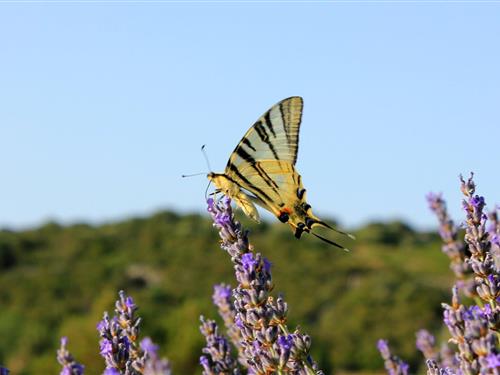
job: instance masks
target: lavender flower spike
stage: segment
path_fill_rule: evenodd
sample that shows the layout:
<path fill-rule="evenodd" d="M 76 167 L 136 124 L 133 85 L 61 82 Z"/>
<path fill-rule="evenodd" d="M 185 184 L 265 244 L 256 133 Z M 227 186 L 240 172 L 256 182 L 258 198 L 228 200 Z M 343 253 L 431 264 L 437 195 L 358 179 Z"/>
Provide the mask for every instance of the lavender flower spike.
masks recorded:
<path fill-rule="evenodd" d="M 458 351 L 457 356 L 459 363 L 460 371 L 464 374 L 477 374 L 479 371 L 479 364 L 477 360 L 477 356 L 472 349 L 472 342 L 467 336 L 465 321 L 470 318 L 469 310 L 463 305 L 461 303 L 458 293 L 458 288 L 455 286 L 452 290 L 452 305 L 442 304 L 444 310 L 443 314 L 444 318 L 444 322 L 448 329 L 452 337 L 450 341 L 458 346 Z"/>
<path fill-rule="evenodd" d="M 158 352 L 159 347 L 153 343 L 149 337 L 145 337 L 140 343 L 140 347 L 144 352 L 146 359 L 144 365 L 143 375 L 171 375 L 172 373 L 170 362 L 166 359 L 159 357 Z"/>
<path fill-rule="evenodd" d="M 118 370 L 115 368 L 106 368 L 104 372 L 103 371 L 103 375 L 121 375 L 122 373 Z"/>
<path fill-rule="evenodd" d="M 61 345 L 57 352 L 57 360 L 63 367 L 59 375 L 84 375 L 84 366 L 75 361 L 75 360 L 71 353 L 67 349 L 68 338 L 62 336 L 61 341 Z M 8 371 L 5 368 L 6 372 L 0 371 L 0 375 L 8 375 Z"/>
<path fill-rule="evenodd" d="M 417 349 L 421 351 L 426 359 L 437 360 L 438 354 L 435 348 L 435 337 L 426 330 L 422 329 L 416 333 L 416 345 Z"/>
<path fill-rule="evenodd" d="M 463 240 L 458 240 L 458 228 L 450 217 L 447 211 L 446 203 L 440 194 L 428 193 L 427 200 L 430 208 L 435 214 L 439 223 L 439 233 L 443 241 L 442 251 L 451 259 L 450 267 L 459 281 L 459 286 L 467 296 L 472 297 L 476 295 L 476 287 L 472 277 L 473 272 L 470 265 L 466 260 L 471 256 Z"/>
<path fill-rule="evenodd" d="M 384 360 L 384 364 L 387 371 L 389 375 L 408 375 L 409 366 L 403 361 L 396 356 L 392 354 L 389 348 L 388 341 L 381 339 L 377 343 L 377 347 L 381 355 Z"/>
<path fill-rule="evenodd" d="M 122 373 L 130 367 L 130 344 L 128 339 L 124 333 L 116 317 L 110 318 L 107 312 L 104 312 L 103 320 L 98 323 L 97 328 L 101 338 L 100 343 L 100 354 L 105 359 L 106 369 L 105 373 L 110 375 L 114 372 Z"/>
<path fill-rule="evenodd" d="M 254 374 L 286 373 L 303 374 L 322 374 L 309 354 L 311 342 L 310 337 L 297 331 L 291 334 L 286 326 L 287 314 L 287 304 L 280 296 L 275 300 L 270 294 L 274 286 L 271 277 L 271 263 L 264 258 L 261 254 L 253 252 L 253 247 L 248 243 L 247 231 L 243 230 L 239 222 L 235 221 L 229 198 L 225 197 L 216 201 L 212 199 L 207 200 L 208 210 L 214 221 L 214 226 L 218 229 L 221 240 L 221 248 L 229 254 L 234 265 L 235 274 L 238 285 L 234 290 L 235 324 L 240 330 L 242 351 L 249 371 Z"/>
<path fill-rule="evenodd" d="M 135 315 L 137 308 L 132 298 L 128 296 L 122 291 L 119 291 L 119 299 L 115 304 L 115 314 L 111 319 L 106 311 L 104 314 L 104 319 L 96 326 L 101 337 L 100 344 L 100 354 L 104 357 L 106 365 L 105 375 L 121 374 L 130 375 L 170 375 L 170 367 L 168 361 L 158 359 L 156 346 L 149 340 L 145 339 L 139 344 L 139 331 L 141 319 Z"/>
<path fill-rule="evenodd" d="M 494 260 L 495 266 L 497 270 L 500 270 L 500 224 L 499 215 L 500 207 L 496 206 L 493 211 L 488 214 L 488 218 L 490 221 L 490 225 L 488 231 L 490 237 L 491 245 L 491 253 Z"/>
<path fill-rule="evenodd" d="M 246 362 L 242 354 L 243 348 L 240 343 L 241 339 L 240 331 L 238 327 L 235 323 L 236 312 L 232 300 L 232 292 L 231 287 L 225 284 L 219 284 L 214 286 L 214 292 L 212 297 L 213 303 L 217 306 L 219 314 L 223 320 L 227 331 L 227 334 L 232 343 L 238 350 L 239 362 L 246 367 Z"/>
<path fill-rule="evenodd" d="M 205 336 L 206 342 L 206 347 L 202 349 L 202 350 L 205 355 L 201 356 L 200 363 L 203 368 L 203 375 L 214 375 L 223 374 L 228 375 L 232 374 L 236 375 L 240 374 L 236 361 L 232 358 L 230 346 L 226 338 L 219 334 L 217 324 L 212 320 L 206 320 L 201 315 L 200 320 L 202 323 L 200 327 L 201 333 Z"/>
<path fill-rule="evenodd" d="M 131 297 L 126 295 L 124 291 L 119 291 L 119 295 L 120 299 L 115 302 L 115 311 L 117 314 L 117 321 L 123 330 L 123 334 L 127 337 L 130 347 L 130 357 L 132 361 L 139 359 L 143 354 L 139 347 L 138 339 L 139 335 L 139 329 L 141 318 L 134 315 L 138 308 Z"/>
<path fill-rule="evenodd" d="M 483 211 L 486 204 L 484 198 L 478 195 L 474 195 L 475 191 L 475 184 L 473 180 L 473 174 L 472 174 L 466 182 L 461 175 L 460 177 L 461 183 L 461 189 L 464 194 L 463 206 L 466 213 L 466 228 L 465 241 L 468 245 L 471 253 L 471 257 L 483 261 L 489 251 L 490 245 L 488 234 L 486 230 L 485 225 L 487 218 Z"/>
<path fill-rule="evenodd" d="M 455 375 L 455 374 L 452 369 L 448 368 L 440 368 L 434 360 L 428 359 L 426 362 L 428 368 L 427 375 Z"/>
<path fill-rule="evenodd" d="M 476 187 L 472 173 L 467 180 L 460 176 L 461 185 L 460 189 L 464 195 L 463 206 L 466 216 L 464 225 L 465 233 L 464 241 L 466 248 L 461 247 L 457 239 L 457 232 L 447 214 L 445 204 L 440 196 L 431 194 L 428 198 L 431 208 L 437 214 L 440 224 L 440 232 L 445 244 L 443 249 L 452 260 L 452 267 L 458 279 L 457 284 L 453 289 L 452 305 L 443 304 L 444 310 L 444 321 L 452 337 L 450 341 L 456 344 L 458 350 L 454 359 L 441 353 L 442 361 L 452 368 L 456 368 L 458 373 L 467 374 L 500 374 L 500 354 L 498 333 L 500 329 L 500 291 L 499 258 L 497 254 L 496 241 L 500 228 L 496 208 L 489 216 L 492 223 L 486 231 L 487 215 L 483 212 L 486 205 L 484 197 L 476 194 Z M 475 297 L 476 305 L 468 307 L 461 304 L 458 293 L 459 288 L 465 291 L 466 295 Z M 429 371 L 436 372 L 439 367 L 438 363 L 432 361 L 429 365 Z M 465 271 L 472 274 L 473 278 L 465 280 Z M 464 281 L 468 283 L 464 289 Z"/>
<path fill-rule="evenodd" d="M 447 369 L 447 371 L 454 371 L 459 368 L 459 363 L 455 356 L 455 352 L 450 348 L 446 342 L 442 343 L 440 351 L 438 350 L 435 344 L 435 337 L 425 329 L 421 329 L 416 334 L 416 346 L 419 351 L 421 351 L 425 358 L 430 372 L 432 368 L 428 366 L 431 362 L 437 368 L 442 367 Z M 439 369 L 440 372 L 443 369 Z"/>

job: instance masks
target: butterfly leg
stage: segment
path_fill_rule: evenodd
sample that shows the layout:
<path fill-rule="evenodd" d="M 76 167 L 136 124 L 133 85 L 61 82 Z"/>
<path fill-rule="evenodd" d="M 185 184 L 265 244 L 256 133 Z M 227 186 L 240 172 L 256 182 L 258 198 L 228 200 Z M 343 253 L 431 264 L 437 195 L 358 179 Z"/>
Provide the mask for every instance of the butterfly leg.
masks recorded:
<path fill-rule="evenodd" d="M 208 194 L 210 196 L 217 196 L 220 192 L 221 194 L 221 190 L 220 189 L 216 189 L 215 191 Z"/>

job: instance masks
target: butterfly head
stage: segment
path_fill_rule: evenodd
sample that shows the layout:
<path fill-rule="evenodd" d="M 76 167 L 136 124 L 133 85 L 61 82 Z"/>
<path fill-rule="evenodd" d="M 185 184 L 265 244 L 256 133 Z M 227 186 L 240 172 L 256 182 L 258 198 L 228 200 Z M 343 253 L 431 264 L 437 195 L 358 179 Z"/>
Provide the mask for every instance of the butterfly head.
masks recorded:
<path fill-rule="evenodd" d="M 208 180 L 211 182 L 213 182 L 218 188 L 218 181 L 219 181 L 221 176 L 223 176 L 223 175 L 212 172 L 209 172 L 207 175 Z"/>
<path fill-rule="evenodd" d="M 211 172 L 207 174 L 207 179 L 214 184 L 217 190 L 230 197 L 234 197 L 240 190 L 238 186 L 230 179 L 224 174 Z"/>

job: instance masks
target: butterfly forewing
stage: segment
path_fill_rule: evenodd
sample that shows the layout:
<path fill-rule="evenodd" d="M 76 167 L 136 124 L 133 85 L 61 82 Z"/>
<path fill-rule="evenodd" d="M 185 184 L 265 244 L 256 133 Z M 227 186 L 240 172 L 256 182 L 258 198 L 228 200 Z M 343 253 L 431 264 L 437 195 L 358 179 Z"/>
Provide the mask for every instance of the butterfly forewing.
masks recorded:
<path fill-rule="evenodd" d="M 275 105 L 261 117 L 257 121 L 246 133 L 230 157 L 226 170 L 230 169 L 231 164 L 237 167 L 243 162 L 251 163 L 261 160 L 278 160 L 287 161 L 295 164 L 297 158 L 299 130 L 301 119 L 303 104 L 302 98 L 298 97 L 291 97 L 280 102 Z"/>
<path fill-rule="evenodd" d="M 286 203 L 282 196 L 284 191 L 293 186 L 296 177 L 294 177 L 295 171 L 293 167 L 297 159 L 298 143 L 298 137 L 303 105 L 302 97 L 291 97 L 279 102 L 263 115 L 258 120 L 246 133 L 232 154 L 228 162 L 225 173 L 239 185 L 253 194 L 269 206 L 281 206 Z M 280 209 L 274 208 L 274 214 Z"/>

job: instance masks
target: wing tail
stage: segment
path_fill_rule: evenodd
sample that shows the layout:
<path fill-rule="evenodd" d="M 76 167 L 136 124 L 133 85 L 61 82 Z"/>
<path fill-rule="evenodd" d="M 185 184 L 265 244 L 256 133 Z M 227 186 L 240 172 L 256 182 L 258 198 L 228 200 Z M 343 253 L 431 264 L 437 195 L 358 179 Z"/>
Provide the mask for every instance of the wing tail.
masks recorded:
<path fill-rule="evenodd" d="M 333 241 L 323 237 L 311 231 L 310 233 L 321 240 L 338 248 L 342 249 L 347 252 L 351 251 L 350 250 L 339 244 Z"/>
<path fill-rule="evenodd" d="M 319 235 L 311 230 L 315 227 L 322 227 L 327 228 L 340 234 L 345 235 L 352 239 L 354 239 L 353 235 L 339 230 L 331 226 L 325 222 L 314 216 L 310 212 L 305 221 L 306 227 L 307 228 L 303 228 L 303 230 L 312 234 L 316 237 L 328 243 L 344 250 L 349 251 L 350 250 L 341 245 L 333 241 L 323 237 Z"/>
<path fill-rule="evenodd" d="M 354 240 L 355 239 L 356 239 L 354 235 L 346 232 L 341 231 L 331 226 L 325 222 L 321 220 L 317 219 L 315 219 L 315 223 L 311 226 L 314 226 L 314 224 L 325 227 L 338 233 L 346 236 Z"/>

